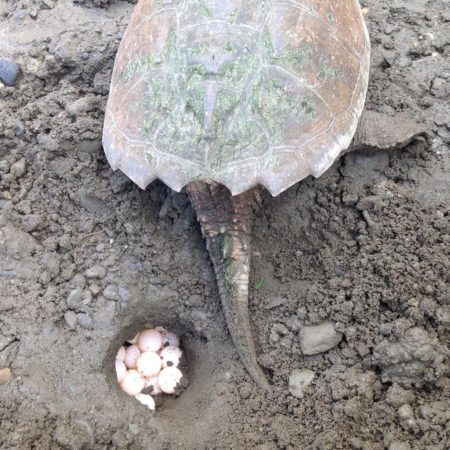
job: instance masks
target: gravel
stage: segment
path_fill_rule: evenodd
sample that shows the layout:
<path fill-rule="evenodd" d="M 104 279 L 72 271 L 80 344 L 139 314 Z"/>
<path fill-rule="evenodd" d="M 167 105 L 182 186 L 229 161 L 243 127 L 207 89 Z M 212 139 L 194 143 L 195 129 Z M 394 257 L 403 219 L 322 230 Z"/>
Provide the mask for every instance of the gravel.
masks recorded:
<path fill-rule="evenodd" d="M 2 57 L 0 57 L 0 79 L 5 85 L 10 86 L 15 86 L 19 73 L 20 69 L 18 64 L 14 60 L 10 60 Z"/>
<path fill-rule="evenodd" d="M 292 372 L 289 378 L 289 392 L 295 397 L 300 399 L 304 397 L 304 391 L 307 386 L 311 384 L 316 374 L 312 370 L 306 369 L 302 370 L 296 370 Z"/>
<path fill-rule="evenodd" d="M 303 326 L 298 335 L 301 350 L 304 355 L 313 355 L 325 352 L 331 349 L 339 344 L 343 337 L 342 333 L 336 331 L 334 322 L 327 322 L 317 325 Z"/>

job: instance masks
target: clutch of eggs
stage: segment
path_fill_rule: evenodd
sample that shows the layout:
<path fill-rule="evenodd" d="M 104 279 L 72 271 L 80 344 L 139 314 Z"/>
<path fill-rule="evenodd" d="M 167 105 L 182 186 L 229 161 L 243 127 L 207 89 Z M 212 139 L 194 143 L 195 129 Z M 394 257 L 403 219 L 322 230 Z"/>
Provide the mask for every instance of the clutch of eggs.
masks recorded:
<path fill-rule="evenodd" d="M 162 327 L 142 330 L 135 337 L 120 348 L 116 356 L 115 366 L 118 381 L 122 389 L 128 394 L 134 397 L 151 410 L 155 410 L 155 403 L 151 395 L 174 394 L 183 375 L 178 367 L 183 353 L 180 347 L 180 339 L 176 334 Z M 142 393 L 148 390 L 149 394 Z"/>

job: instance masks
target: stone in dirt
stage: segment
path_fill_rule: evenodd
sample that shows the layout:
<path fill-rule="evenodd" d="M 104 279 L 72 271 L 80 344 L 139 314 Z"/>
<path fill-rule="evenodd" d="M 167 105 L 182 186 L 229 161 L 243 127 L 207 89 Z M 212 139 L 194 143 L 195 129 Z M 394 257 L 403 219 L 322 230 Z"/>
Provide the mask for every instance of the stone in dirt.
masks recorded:
<path fill-rule="evenodd" d="M 311 383 L 314 378 L 315 374 L 312 370 L 306 369 L 301 370 L 294 370 L 291 374 L 289 378 L 289 391 L 293 396 L 301 399 L 304 395 L 304 391 L 307 386 Z"/>
<path fill-rule="evenodd" d="M 12 376 L 12 373 L 10 368 L 3 368 L 1 369 L 0 370 L 0 385 L 3 385 L 7 383 L 11 380 Z"/>
<path fill-rule="evenodd" d="M 1 79 L 5 85 L 10 86 L 15 86 L 17 79 L 20 70 L 18 65 L 15 61 L 0 57 L 0 81 Z"/>
<path fill-rule="evenodd" d="M 10 169 L 10 173 L 16 177 L 17 178 L 19 178 L 26 174 L 26 162 L 24 158 L 21 158 L 21 159 L 11 165 Z"/>
<path fill-rule="evenodd" d="M 300 331 L 298 336 L 301 350 L 304 355 L 313 355 L 325 352 L 338 345 L 342 339 L 343 335 L 335 330 L 335 323 L 330 321 L 317 325 L 304 326 Z"/>
<path fill-rule="evenodd" d="M 414 327 L 405 331 L 403 335 L 395 342 L 388 340 L 381 341 L 374 349 L 374 361 L 382 370 L 382 378 L 383 382 L 394 382 L 407 387 L 414 385 L 421 385 L 425 383 L 435 383 L 441 376 L 445 376 L 449 371 L 448 360 L 450 356 L 450 352 L 448 348 L 443 345 L 423 329 L 418 327 Z"/>
<path fill-rule="evenodd" d="M 101 279 L 105 277 L 106 273 L 106 269 L 103 267 L 99 265 L 95 265 L 87 270 L 86 273 L 87 278 L 96 278 Z"/>

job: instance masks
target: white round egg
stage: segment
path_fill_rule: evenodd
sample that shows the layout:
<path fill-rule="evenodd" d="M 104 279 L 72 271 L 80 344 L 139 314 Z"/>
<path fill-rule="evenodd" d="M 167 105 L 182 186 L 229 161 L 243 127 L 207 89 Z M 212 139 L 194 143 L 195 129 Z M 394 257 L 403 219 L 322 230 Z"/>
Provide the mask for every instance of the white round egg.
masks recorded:
<path fill-rule="evenodd" d="M 135 396 L 136 399 L 145 406 L 147 406 L 150 410 L 154 411 L 156 407 L 154 399 L 149 395 L 147 394 L 139 394 Z"/>
<path fill-rule="evenodd" d="M 154 329 L 146 329 L 139 334 L 137 342 L 139 349 L 143 352 L 151 351 L 152 352 L 157 352 L 162 346 L 162 338 L 161 334 L 158 330 Z"/>
<path fill-rule="evenodd" d="M 162 368 L 171 367 L 178 367 L 181 358 L 183 353 L 179 347 L 175 346 L 167 346 L 161 350 L 160 355 L 162 363 Z"/>
<path fill-rule="evenodd" d="M 122 389 L 128 394 L 132 396 L 136 396 L 138 394 L 143 390 L 145 385 L 145 381 L 143 377 L 135 370 L 128 370 L 121 384 Z"/>
<path fill-rule="evenodd" d="M 115 368 L 118 382 L 121 383 L 125 377 L 127 370 L 127 369 L 123 361 L 116 359 L 115 364 Z"/>
<path fill-rule="evenodd" d="M 158 383 L 160 387 L 163 392 L 169 394 L 173 394 L 183 375 L 179 369 L 175 367 L 168 367 L 163 369 L 160 373 L 158 377 Z"/>
<path fill-rule="evenodd" d="M 128 369 L 136 369 L 137 365 L 137 361 L 141 353 L 138 346 L 135 344 L 130 346 L 126 349 L 126 351 L 124 361 L 124 362 Z"/>
<path fill-rule="evenodd" d="M 125 347 L 121 346 L 116 355 L 116 360 L 122 361 L 123 362 L 125 358 L 126 351 Z"/>
<path fill-rule="evenodd" d="M 163 346 L 174 346 L 179 347 L 180 345 L 180 339 L 178 335 L 170 331 L 169 331 L 163 327 L 157 327 L 156 329 L 161 333 L 162 337 Z"/>
<path fill-rule="evenodd" d="M 145 381 L 145 388 L 149 388 L 151 394 L 154 395 L 158 395 L 162 393 L 158 383 L 158 376 L 152 376 L 154 377 L 146 378 Z"/>
<path fill-rule="evenodd" d="M 156 352 L 149 351 L 145 352 L 142 352 L 139 357 L 137 361 L 137 369 L 140 374 L 145 377 L 151 377 L 159 374 L 162 364 L 161 358 Z"/>

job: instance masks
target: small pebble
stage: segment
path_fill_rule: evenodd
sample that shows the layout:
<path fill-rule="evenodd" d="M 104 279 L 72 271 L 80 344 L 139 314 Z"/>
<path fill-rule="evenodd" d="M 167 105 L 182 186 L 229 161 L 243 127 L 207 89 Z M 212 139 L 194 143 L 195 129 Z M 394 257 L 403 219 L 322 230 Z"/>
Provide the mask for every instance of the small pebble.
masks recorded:
<path fill-rule="evenodd" d="M 10 172 L 14 177 L 19 178 L 26 174 L 26 162 L 24 158 L 23 158 L 12 164 L 10 168 Z"/>
<path fill-rule="evenodd" d="M 83 305 L 83 293 L 81 290 L 77 289 L 72 289 L 69 293 L 66 300 L 67 304 L 68 307 L 75 310 L 79 310 Z"/>
<path fill-rule="evenodd" d="M 326 322 L 319 325 L 304 326 L 299 332 L 298 336 L 301 349 L 304 355 L 313 355 L 325 352 L 338 345 L 343 338 L 343 334 L 336 331 L 334 322 Z"/>
<path fill-rule="evenodd" d="M 47 10 L 53 9 L 55 5 L 53 1 L 51 0 L 40 0 L 41 9 L 49 9 Z"/>
<path fill-rule="evenodd" d="M 414 414 L 412 409 L 410 405 L 406 404 L 403 404 L 398 410 L 398 414 L 400 419 L 405 420 L 412 419 L 414 418 Z"/>
<path fill-rule="evenodd" d="M 80 313 L 75 316 L 77 316 L 77 320 L 80 326 L 87 329 L 91 329 L 92 327 L 92 320 L 90 316 L 88 314 L 84 313 Z"/>
<path fill-rule="evenodd" d="M 6 59 L 0 57 L 0 80 L 2 80 L 5 85 L 10 86 L 15 86 L 19 72 L 19 66 L 15 61 Z"/>
<path fill-rule="evenodd" d="M 31 232 L 37 230 L 41 228 L 43 224 L 43 219 L 41 215 L 37 214 L 26 214 L 22 219 L 22 226 L 25 232 Z"/>
<path fill-rule="evenodd" d="M 76 326 L 77 318 L 76 313 L 73 311 L 66 311 L 64 315 L 64 319 L 69 329 L 74 330 Z"/>
<path fill-rule="evenodd" d="M 103 296 L 107 299 L 109 300 L 118 301 L 119 299 L 119 295 L 117 286 L 113 285 L 107 285 L 103 292 Z"/>
<path fill-rule="evenodd" d="M 103 267 L 99 265 L 95 265 L 87 270 L 86 273 L 87 278 L 97 278 L 101 279 L 105 277 L 106 273 L 106 269 Z"/>
<path fill-rule="evenodd" d="M 289 391 L 294 397 L 299 398 L 303 398 L 305 388 L 311 383 L 314 378 L 315 374 L 312 370 L 306 369 L 301 370 L 294 370 L 291 374 L 289 378 Z"/>
<path fill-rule="evenodd" d="M 12 376 L 12 372 L 10 368 L 8 367 L 0 369 L 0 385 L 3 385 L 7 383 L 11 380 Z"/>
<path fill-rule="evenodd" d="M 28 11 L 28 13 L 31 18 L 36 19 L 38 16 L 38 9 L 35 7 L 31 7 Z"/>

